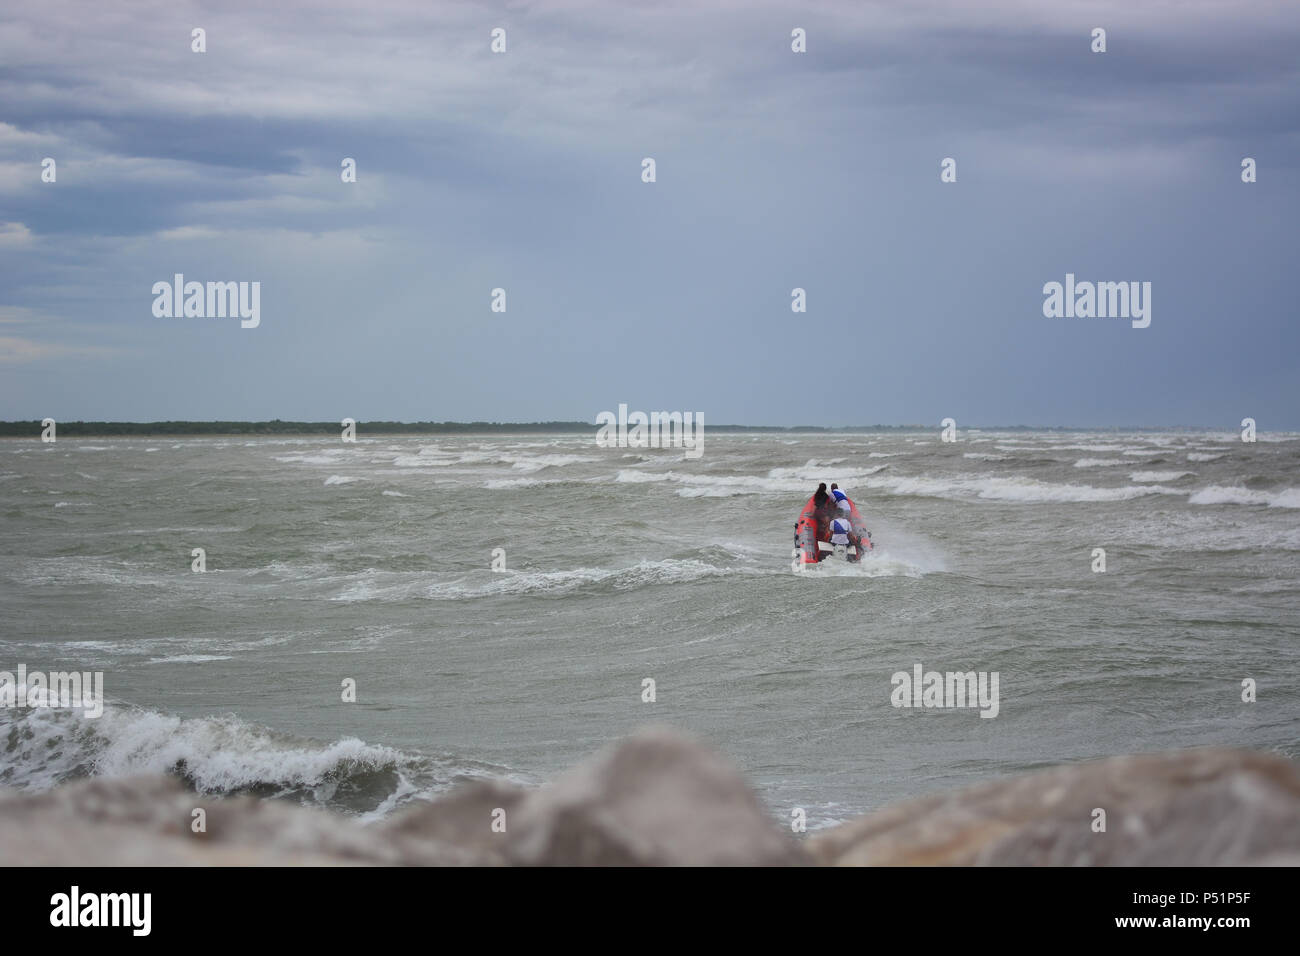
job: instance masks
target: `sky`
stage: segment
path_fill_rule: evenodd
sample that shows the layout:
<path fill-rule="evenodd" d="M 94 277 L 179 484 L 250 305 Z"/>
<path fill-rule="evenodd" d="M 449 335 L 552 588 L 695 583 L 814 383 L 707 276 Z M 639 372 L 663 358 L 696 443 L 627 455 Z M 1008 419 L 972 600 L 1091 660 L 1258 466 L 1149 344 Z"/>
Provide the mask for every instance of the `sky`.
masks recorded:
<path fill-rule="evenodd" d="M 603 410 L 692 411 L 717 424 L 825 425 L 920 424 L 1236 428 L 1248 416 L 1264 431 L 1300 429 L 1300 308 L 1295 287 L 1300 160 L 1300 5 L 1291 0 L 1125 0 L 837 2 L 333 2 L 41 2 L 0 11 L 0 420 L 593 420 Z M 238 319 L 155 316 L 153 286 L 179 273 L 188 281 L 260 282 L 260 325 L 243 329 Z M 1044 316 L 1044 284 L 1076 281 L 1151 283 L 1151 322 Z M 943 159 L 956 160 L 956 182 L 940 181 Z M 1242 182 L 1243 158 L 1255 159 L 1257 182 Z M 356 160 L 356 182 L 342 182 L 342 159 Z M 791 311 L 793 289 L 805 289 L 806 313 Z M 206 53 L 191 50 L 193 29 L 205 30 Z M 794 29 L 806 31 L 806 53 L 791 50 Z M 1106 52 L 1093 52 L 1095 27 L 1106 30 Z M 495 28 L 505 30 L 505 53 L 490 49 Z M 45 158 L 55 159 L 55 182 L 41 181 Z M 655 182 L 642 181 L 644 158 L 655 159 Z M 505 289 L 505 312 L 491 310 L 496 288 Z"/>

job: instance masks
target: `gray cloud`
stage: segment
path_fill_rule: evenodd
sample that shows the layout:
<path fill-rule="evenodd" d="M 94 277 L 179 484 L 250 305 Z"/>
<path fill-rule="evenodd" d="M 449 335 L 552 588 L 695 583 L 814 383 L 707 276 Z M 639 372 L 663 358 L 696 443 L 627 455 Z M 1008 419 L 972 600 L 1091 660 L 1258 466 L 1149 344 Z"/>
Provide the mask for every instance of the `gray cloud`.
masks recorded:
<path fill-rule="evenodd" d="M 110 417 L 307 417 L 335 413 L 388 418 L 587 418 L 618 403 L 705 410 L 714 422 L 964 421 L 1074 423 L 1224 422 L 1245 415 L 1296 427 L 1295 322 L 1290 308 L 1300 97 L 1294 56 L 1300 23 L 1294 4 L 967 3 L 617 4 L 545 2 L 487 6 L 419 2 L 215 5 L 48 3 L 10 11 L 0 28 L 0 308 L 33 310 L 52 319 L 0 342 L 31 374 L 0 381 L 0 416 L 98 412 Z M 1156 282 L 1155 320 L 1148 331 L 1042 318 L 1040 286 L 1065 273 Z M 180 271 L 193 278 L 262 280 L 265 322 L 257 331 L 151 316 L 149 286 Z M 803 367 L 830 368 L 836 355 L 870 367 L 871 389 L 797 385 Z M 1237 164 L 1248 154 L 1260 161 L 1259 183 L 1240 184 Z M 502 285 L 510 296 L 505 317 L 488 312 L 488 291 Z M 790 288 L 809 289 L 810 315 L 789 313 Z M 941 157 L 958 158 L 958 184 L 938 183 Z M 487 52 L 492 27 L 509 30 L 506 56 Z M 791 27 L 809 30 L 809 53 L 789 53 Z M 188 52 L 191 27 L 208 29 L 208 54 Z M 1109 53 L 1088 52 L 1091 27 L 1107 28 Z M 359 183 L 339 183 L 341 157 L 358 159 Z M 59 160 L 57 184 L 39 182 L 41 157 Z M 657 158 L 659 182 L 639 182 L 641 157 Z"/>

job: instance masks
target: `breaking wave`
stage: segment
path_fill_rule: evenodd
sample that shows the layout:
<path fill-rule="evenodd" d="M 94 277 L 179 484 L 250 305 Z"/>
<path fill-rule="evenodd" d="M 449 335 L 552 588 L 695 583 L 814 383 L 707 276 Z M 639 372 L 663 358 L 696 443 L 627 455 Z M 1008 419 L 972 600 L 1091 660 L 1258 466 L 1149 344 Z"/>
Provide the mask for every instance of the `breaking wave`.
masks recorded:
<path fill-rule="evenodd" d="M 1259 491 L 1236 486 L 1211 486 L 1191 494 L 1189 500 L 1190 504 L 1203 505 L 1230 504 L 1253 505 L 1262 505 L 1279 508 L 1300 508 L 1300 489 L 1288 488 L 1278 491 Z"/>
<path fill-rule="evenodd" d="M 87 777 L 120 777 L 141 774 L 175 775 L 199 793 L 211 795 L 247 794 L 292 799 L 305 804 L 341 807 L 359 813 L 387 812 L 397 805 L 442 791 L 465 777 L 486 775 L 503 769 L 408 753 L 346 737 L 327 743 L 279 733 L 232 716 L 184 718 L 119 703 L 106 703 L 102 717 L 88 720 L 75 710 L 38 707 L 0 709 L 0 784 L 28 791 L 46 790 L 69 780 Z"/>

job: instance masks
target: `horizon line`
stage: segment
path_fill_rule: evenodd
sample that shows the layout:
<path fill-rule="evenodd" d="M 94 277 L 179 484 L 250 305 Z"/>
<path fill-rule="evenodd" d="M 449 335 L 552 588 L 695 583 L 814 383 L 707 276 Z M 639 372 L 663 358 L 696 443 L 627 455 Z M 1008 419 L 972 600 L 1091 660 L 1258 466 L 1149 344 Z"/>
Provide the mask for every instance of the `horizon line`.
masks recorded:
<path fill-rule="evenodd" d="M 215 434 L 214 427 L 258 428 L 268 432 L 330 433 L 342 428 L 342 421 L 276 420 L 211 419 L 113 420 L 54 419 L 56 428 L 84 434 L 107 429 L 120 429 L 124 433 L 141 433 L 143 429 L 161 429 L 171 434 L 189 434 L 184 429 L 195 428 L 194 434 Z M 583 431 L 600 427 L 599 423 L 570 420 L 520 422 L 432 420 L 405 421 L 386 419 L 355 420 L 355 428 L 392 434 L 406 432 L 416 433 L 443 430 L 469 431 L 478 430 L 501 432 L 516 429 L 531 431 Z M 957 431 L 1237 431 L 1241 425 L 1178 424 L 1174 425 L 1130 425 L 958 424 Z M 845 432 L 890 430 L 907 431 L 942 430 L 943 425 L 914 423 L 894 424 L 827 425 L 723 424 L 706 426 L 702 426 L 714 431 L 814 432 Z M 33 433 L 39 438 L 43 419 L 0 420 L 0 437 L 23 437 Z M 1274 429 L 1284 434 L 1288 429 Z"/>

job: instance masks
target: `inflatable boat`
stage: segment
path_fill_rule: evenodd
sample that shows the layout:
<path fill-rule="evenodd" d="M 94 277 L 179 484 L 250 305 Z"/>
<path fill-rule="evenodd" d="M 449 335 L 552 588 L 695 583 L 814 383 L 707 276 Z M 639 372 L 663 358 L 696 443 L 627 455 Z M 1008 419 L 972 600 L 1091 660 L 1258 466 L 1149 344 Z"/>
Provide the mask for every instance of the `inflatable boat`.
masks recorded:
<path fill-rule="evenodd" d="M 873 549 L 871 536 L 857 507 L 846 495 L 844 499 L 848 506 L 847 512 L 831 502 L 819 517 L 814 496 L 804 506 L 795 525 L 795 553 L 796 563 L 815 564 L 840 552 L 848 562 L 858 562 L 865 552 Z M 831 523 L 834 518 L 847 516 L 852 528 L 846 545 L 832 544 Z"/>

